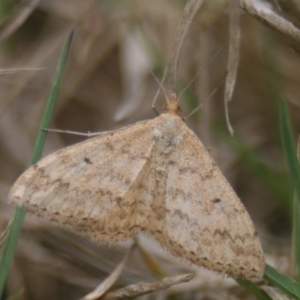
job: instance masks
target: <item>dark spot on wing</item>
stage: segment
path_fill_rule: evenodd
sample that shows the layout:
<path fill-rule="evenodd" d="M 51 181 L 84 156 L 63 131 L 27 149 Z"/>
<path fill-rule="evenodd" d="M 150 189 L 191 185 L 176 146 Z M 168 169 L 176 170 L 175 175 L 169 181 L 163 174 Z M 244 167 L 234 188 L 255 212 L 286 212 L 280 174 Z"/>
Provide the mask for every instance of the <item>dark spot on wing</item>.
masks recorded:
<path fill-rule="evenodd" d="M 217 203 L 221 202 L 221 199 L 216 198 L 210 201 L 213 203 Z"/>
<path fill-rule="evenodd" d="M 92 164 L 91 160 L 89 158 L 85 157 L 84 160 L 87 164 Z"/>
<path fill-rule="evenodd" d="M 170 165 L 176 165 L 176 161 L 172 160 L 171 160 L 167 163 Z"/>

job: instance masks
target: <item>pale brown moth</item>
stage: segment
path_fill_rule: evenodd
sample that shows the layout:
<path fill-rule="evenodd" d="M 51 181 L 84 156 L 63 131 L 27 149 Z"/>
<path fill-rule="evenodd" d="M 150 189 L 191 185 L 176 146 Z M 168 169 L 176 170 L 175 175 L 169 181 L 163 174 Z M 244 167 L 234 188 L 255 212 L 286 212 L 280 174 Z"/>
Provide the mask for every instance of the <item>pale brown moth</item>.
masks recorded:
<path fill-rule="evenodd" d="M 214 271 L 232 276 L 250 278 L 263 276 L 265 263 L 262 248 L 253 224 L 243 205 L 205 148 L 197 137 L 186 125 L 180 115 L 180 110 L 176 96 L 172 95 L 161 115 L 151 120 L 142 121 L 109 133 L 104 134 L 58 151 L 46 157 L 30 168 L 16 181 L 9 194 L 9 202 L 26 208 L 28 212 L 50 220 L 86 236 L 97 242 L 111 243 L 128 239 L 142 230 L 157 239 L 162 247 L 173 255 Z"/>

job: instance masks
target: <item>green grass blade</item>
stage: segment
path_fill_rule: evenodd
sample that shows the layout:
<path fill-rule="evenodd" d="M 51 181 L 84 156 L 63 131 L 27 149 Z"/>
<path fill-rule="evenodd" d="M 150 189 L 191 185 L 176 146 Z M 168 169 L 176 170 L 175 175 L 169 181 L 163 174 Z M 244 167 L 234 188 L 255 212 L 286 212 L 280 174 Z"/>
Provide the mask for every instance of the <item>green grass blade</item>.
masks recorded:
<path fill-rule="evenodd" d="M 293 274 L 298 280 L 299 283 L 300 281 L 300 208 L 299 199 L 300 198 L 295 195 L 293 201 L 293 225 L 292 230 L 291 259 L 291 266 L 294 266 L 294 269 L 292 270 Z"/>
<path fill-rule="evenodd" d="M 282 97 L 280 100 L 280 127 L 283 146 L 289 169 L 294 184 L 295 192 L 294 202 L 293 209 L 293 217 L 292 224 L 293 222 L 292 245 L 292 261 L 294 264 L 293 268 L 294 268 L 293 272 L 298 280 L 300 279 L 300 223 L 299 216 L 300 194 L 300 170 L 293 133 L 289 116 L 288 109 L 286 102 Z"/>
<path fill-rule="evenodd" d="M 285 275 L 279 274 L 276 269 L 267 264 L 266 265 L 264 279 L 265 279 L 273 285 L 277 287 L 285 293 L 294 299 L 300 299 L 300 284 L 295 282 L 289 277 Z"/>
<path fill-rule="evenodd" d="M 242 286 L 246 288 L 248 290 L 260 300 L 272 300 L 272 299 L 266 292 L 261 289 L 254 283 L 246 279 L 238 278 L 234 279 Z"/>
<path fill-rule="evenodd" d="M 282 97 L 280 100 L 280 127 L 283 145 L 288 165 L 295 187 L 299 200 L 300 192 L 300 169 L 296 151 L 292 129 L 289 117 L 288 109 L 285 101 Z"/>
<path fill-rule="evenodd" d="M 68 37 L 63 48 L 60 59 L 55 75 L 52 87 L 40 125 L 40 129 L 37 136 L 33 150 L 32 156 L 29 164 L 34 164 L 40 159 L 47 134 L 48 133 L 41 128 L 48 128 L 53 114 L 57 98 L 66 64 L 69 53 L 73 36 L 73 31 Z M 14 254 L 23 222 L 26 212 L 24 208 L 17 208 L 14 216 L 13 221 L 4 246 L 0 264 L 0 298 L 3 293 L 8 273 Z"/>
<path fill-rule="evenodd" d="M 55 76 L 53 82 L 52 87 L 40 125 L 40 129 L 38 133 L 33 150 L 33 153 L 31 158 L 30 165 L 36 163 L 40 158 L 47 135 L 47 131 L 41 129 L 44 128 L 49 128 L 51 120 L 53 114 L 61 84 L 69 53 L 73 36 L 73 32 L 68 36 L 62 51 L 60 59 Z"/>

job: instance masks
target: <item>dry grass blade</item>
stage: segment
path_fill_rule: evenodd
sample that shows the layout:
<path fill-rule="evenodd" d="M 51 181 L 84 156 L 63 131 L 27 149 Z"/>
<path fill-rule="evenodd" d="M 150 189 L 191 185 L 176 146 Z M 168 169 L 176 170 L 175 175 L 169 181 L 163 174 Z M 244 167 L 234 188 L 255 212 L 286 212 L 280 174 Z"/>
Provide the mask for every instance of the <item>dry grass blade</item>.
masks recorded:
<path fill-rule="evenodd" d="M 39 71 L 45 69 L 43 68 L 39 68 L 31 67 L 33 68 L 28 67 L 30 68 L 13 68 L 0 70 L 0 75 L 13 74 L 19 72 L 35 71 Z"/>
<path fill-rule="evenodd" d="M 280 7 L 278 8 L 286 12 L 291 16 L 295 17 L 296 19 L 300 19 L 300 2 L 297 0 L 280 0 L 275 4 Z"/>
<path fill-rule="evenodd" d="M 230 32 L 229 51 L 228 64 L 227 69 L 228 67 L 228 73 L 226 78 L 225 89 L 225 111 L 227 126 L 229 131 L 232 136 L 234 134 L 233 129 L 230 122 L 228 108 L 228 104 L 232 99 L 233 92 L 236 81 L 236 77 L 239 60 L 239 54 L 240 48 L 239 50 L 240 40 L 240 17 L 238 3 L 237 1 L 232 1 L 230 5 Z"/>
<path fill-rule="evenodd" d="M 135 297 L 165 289 L 178 284 L 189 281 L 194 277 L 194 273 L 190 273 L 188 274 L 184 274 L 165 278 L 161 280 L 153 282 L 140 282 L 136 284 L 130 285 L 126 287 L 113 292 L 111 292 L 104 296 L 103 299 L 108 300 L 121 299 L 126 298 Z"/>
<path fill-rule="evenodd" d="M 260 1 L 258 6 L 256 2 L 250 0 L 240 0 L 240 4 L 243 9 L 248 13 L 269 26 L 282 34 L 295 40 L 300 43 L 300 30 L 291 23 L 282 17 L 276 14 L 268 3 L 261 3 Z"/>
<path fill-rule="evenodd" d="M 204 0 L 190 0 L 186 5 L 181 21 L 177 29 L 177 34 L 174 43 L 172 51 L 171 59 L 169 64 L 170 78 L 170 85 L 173 91 L 174 91 L 174 87 L 176 82 L 177 82 L 177 73 L 179 57 L 180 52 L 187 32 L 189 28 L 196 13 L 202 4 L 203 4 Z"/>
<path fill-rule="evenodd" d="M 80 300 L 93 300 L 97 299 L 103 295 L 117 280 L 121 274 L 129 257 L 134 249 L 136 244 L 134 242 L 133 245 L 129 248 L 125 254 L 123 259 L 115 269 L 110 275 L 110 276 L 105 279 L 95 290 L 84 297 Z"/>
<path fill-rule="evenodd" d="M 121 122 L 127 119 L 135 113 L 142 102 L 143 96 L 142 98 L 145 88 L 145 77 L 149 75 L 150 62 L 150 58 L 146 55 L 145 50 L 142 45 L 142 41 L 139 40 L 139 35 L 138 30 L 126 33 L 126 36 L 122 39 L 121 46 L 120 54 L 121 58 L 121 79 L 123 83 L 124 90 L 121 103 L 115 112 L 114 119 L 115 122 Z"/>
<path fill-rule="evenodd" d="M 275 287 L 270 286 L 266 286 L 262 289 L 274 300 L 289 300 L 292 298 L 282 292 L 281 290 Z"/>
<path fill-rule="evenodd" d="M 16 31 L 27 19 L 37 6 L 39 4 L 40 0 L 31 0 L 29 1 L 24 1 L 0 26 L 0 42 L 7 38 L 8 37 Z"/>
<path fill-rule="evenodd" d="M 5 241 L 5 239 L 10 228 L 12 221 L 10 221 L 5 229 L 0 236 L 0 249 L 2 248 Z"/>

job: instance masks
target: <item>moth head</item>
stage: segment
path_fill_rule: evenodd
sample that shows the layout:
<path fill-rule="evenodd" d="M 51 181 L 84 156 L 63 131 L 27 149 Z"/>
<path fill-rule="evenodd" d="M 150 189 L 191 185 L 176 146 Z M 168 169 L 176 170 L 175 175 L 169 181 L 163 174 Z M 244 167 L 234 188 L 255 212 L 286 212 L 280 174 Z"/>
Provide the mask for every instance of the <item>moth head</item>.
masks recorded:
<path fill-rule="evenodd" d="M 177 94 L 172 94 L 168 100 L 166 105 L 164 107 L 162 113 L 166 113 L 175 115 L 180 116 L 181 116 L 181 110 L 179 104 L 178 99 L 176 95 Z"/>

